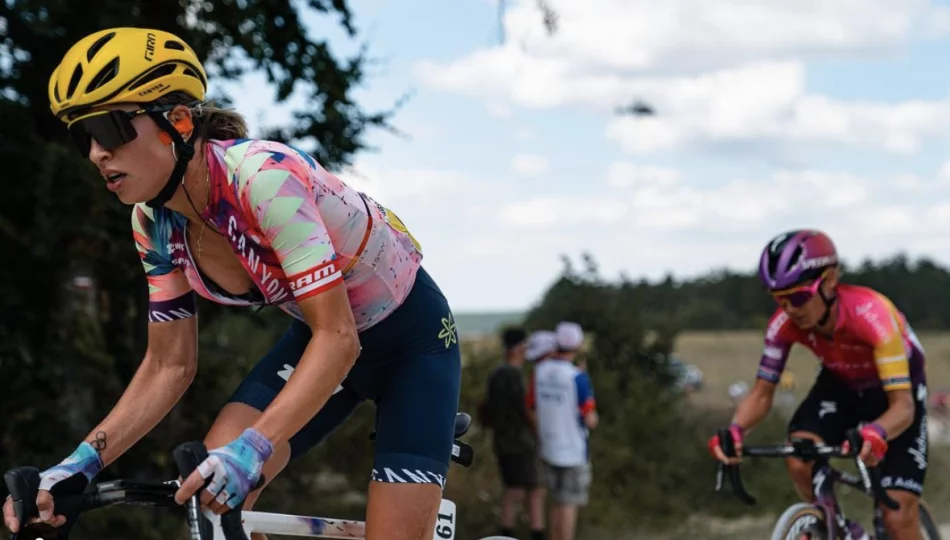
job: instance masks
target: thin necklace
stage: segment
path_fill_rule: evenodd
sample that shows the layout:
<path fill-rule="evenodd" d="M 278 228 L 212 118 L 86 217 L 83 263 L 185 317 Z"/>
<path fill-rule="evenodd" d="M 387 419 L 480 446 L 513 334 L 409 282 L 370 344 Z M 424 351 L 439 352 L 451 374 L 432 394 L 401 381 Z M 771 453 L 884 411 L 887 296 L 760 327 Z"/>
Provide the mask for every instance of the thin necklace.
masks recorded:
<path fill-rule="evenodd" d="M 199 232 L 198 243 L 198 258 L 201 259 L 203 233 L 206 228 L 209 228 L 206 220 L 202 217 L 200 212 L 197 209 L 191 198 L 187 188 L 185 188 L 186 197 L 195 213 L 202 220 L 202 227 Z M 210 168 L 206 169 L 207 203 L 210 203 Z M 212 224 L 211 229 L 220 235 L 223 236 Z"/>

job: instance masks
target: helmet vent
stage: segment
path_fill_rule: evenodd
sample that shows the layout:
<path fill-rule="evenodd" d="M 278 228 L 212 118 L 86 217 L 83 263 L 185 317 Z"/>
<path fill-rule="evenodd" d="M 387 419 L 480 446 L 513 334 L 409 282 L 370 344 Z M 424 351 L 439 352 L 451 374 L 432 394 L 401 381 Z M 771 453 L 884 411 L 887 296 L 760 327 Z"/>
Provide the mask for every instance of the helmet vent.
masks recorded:
<path fill-rule="evenodd" d="M 145 74 L 131 85 L 129 86 L 129 90 L 133 90 L 150 82 L 156 79 L 170 74 L 174 72 L 177 67 L 173 64 L 165 64 L 157 67 Z"/>
<path fill-rule="evenodd" d="M 86 55 L 87 61 L 91 62 L 93 58 L 106 43 L 107 43 L 116 35 L 115 32 L 111 32 L 99 38 L 95 43 L 94 42 L 87 51 Z"/>
<path fill-rule="evenodd" d="M 94 79 L 88 84 L 87 91 L 93 91 L 114 79 L 118 72 L 119 62 L 119 58 L 116 57 L 96 75 Z"/>
<path fill-rule="evenodd" d="M 82 65 L 77 65 L 70 80 L 67 90 L 66 98 L 71 99 L 74 93 L 83 74 Z"/>
<path fill-rule="evenodd" d="M 166 49 L 170 49 L 175 50 L 182 51 L 186 50 L 183 44 L 177 41 L 171 40 L 167 40 L 164 45 Z"/>
<path fill-rule="evenodd" d="M 202 79 L 195 71 L 190 68 L 185 68 L 183 74 L 189 76 L 193 77 L 200 80 Z"/>
<path fill-rule="evenodd" d="M 793 252 L 789 262 L 789 267 L 794 267 L 798 263 L 801 258 L 803 254 L 803 250 L 802 245 L 798 244 Z"/>
<path fill-rule="evenodd" d="M 776 272 L 777 268 L 778 262 L 779 257 L 770 254 L 768 258 L 768 272 L 770 276 L 774 276 Z"/>

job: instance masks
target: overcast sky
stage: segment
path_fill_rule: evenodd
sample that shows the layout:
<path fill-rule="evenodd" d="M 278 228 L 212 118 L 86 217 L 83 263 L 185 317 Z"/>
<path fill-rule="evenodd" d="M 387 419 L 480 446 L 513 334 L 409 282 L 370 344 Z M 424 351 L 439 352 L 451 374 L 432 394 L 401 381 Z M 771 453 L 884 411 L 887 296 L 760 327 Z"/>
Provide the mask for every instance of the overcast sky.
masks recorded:
<path fill-rule="evenodd" d="M 506 41 L 501 45 L 498 5 L 490 0 L 352 0 L 356 24 L 380 61 L 356 96 L 369 109 L 387 108 L 408 91 L 415 94 L 393 121 L 411 140 L 380 132 L 369 137 L 379 151 L 358 154 L 354 168 L 340 175 L 397 212 L 424 246 L 425 262 L 457 311 L 523 308 L 534 302 L 560 271 L 560 256 L 592 252 L 607 276 L 694 276 L 714 268 L 754 269 L 761 246 L 774 234 L 793 227 L 819 227 L 831 234 L 846 261 L 883 257 L 901 250 L 950 264 L 950 11 L 947 1 L 909 0 L 549 0 L 560 15 L 558 33 L 548 36 L 534 0 L 511 0 L 503 22 Z M 273 93 L 258 76 L 227 87 L 254 128 L 286 122 L 288 108 L 273 106 Z M 344 37 L 332 20 L 312 14 L 306 17 L 314 37 L 328 36 L 335 52 L 349 55 L 360 43 Z M 654 105 L 658 114 L 650 118 L 615 115 L 615 109 L 638 99 Z"/>

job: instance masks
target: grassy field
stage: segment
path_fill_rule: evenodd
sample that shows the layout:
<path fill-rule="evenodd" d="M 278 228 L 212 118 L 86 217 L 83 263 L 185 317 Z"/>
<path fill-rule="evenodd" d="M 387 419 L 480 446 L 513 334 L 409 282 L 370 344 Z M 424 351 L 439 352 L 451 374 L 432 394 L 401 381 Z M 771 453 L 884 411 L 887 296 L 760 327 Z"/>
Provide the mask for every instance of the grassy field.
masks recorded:
<path fill-rule="evenodd" d="M 735 331 L 731 332 L 686 332 L 677 339 L 675 352 L 686 361 L 697 365 L 703 370 L 706 388 L 695 396 L 697 403 L 712 406 L 730 406 L 727 389 L 730 384 L 739 380 L 744 380 L 752 384 L 763 346 L 761 331 Z M 928 387 L 931 391 L 950 387 L 950 333 L 923 333 L 918 336 L 927 353 L 927 368 Z M 794 374 L 797 385 L 796 394 L 802 398 L 814 379 L 818 363 L 816 358 L 802 346 L 795 346 L 786 368 Z"/>

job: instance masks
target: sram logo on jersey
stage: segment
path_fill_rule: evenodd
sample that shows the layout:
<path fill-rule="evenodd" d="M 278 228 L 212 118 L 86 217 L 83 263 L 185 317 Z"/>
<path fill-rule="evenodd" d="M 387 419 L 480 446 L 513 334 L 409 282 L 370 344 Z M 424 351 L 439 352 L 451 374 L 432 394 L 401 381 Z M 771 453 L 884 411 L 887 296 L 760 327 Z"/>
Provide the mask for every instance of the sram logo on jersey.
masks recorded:
<path fill-rule="evenodd" d="M 289 285 L 295 297 L 299 298 L 314 295 L 334 285 L 342 278 L 342 274 L 338 268 L 335 261 L 331 261 L 313 269 L 288 277 Z"/>

